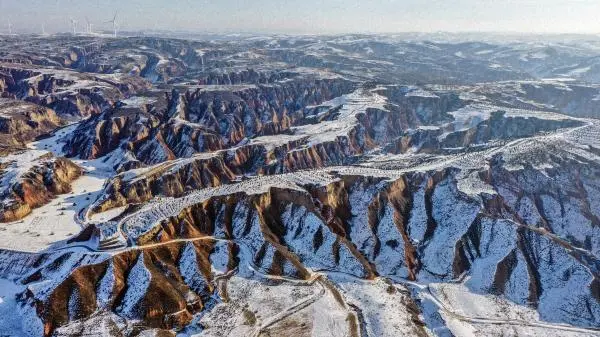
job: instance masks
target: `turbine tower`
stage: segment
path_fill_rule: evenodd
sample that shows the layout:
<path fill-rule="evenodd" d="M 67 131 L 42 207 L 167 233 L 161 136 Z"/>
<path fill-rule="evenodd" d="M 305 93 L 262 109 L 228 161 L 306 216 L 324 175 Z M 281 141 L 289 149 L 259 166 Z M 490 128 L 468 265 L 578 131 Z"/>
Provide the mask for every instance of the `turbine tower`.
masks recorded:
<path fill-rule="evenodd" d="M 87 33 L 91 35 L 92 33 L 93 35 L 93 24 L 89 21 L 88 17 L 85 17 L 87 25 L 86 28 Z"/>
<path fill-rule="evenodd" d="M 117 29 L 118 27 L 116 19 L 117 19 L 117 12 L 116 10 L 113 19 L 106 22 L 107 23 L 112 23 L 113 27 L 113 31 L 115 39 L 117 36 Z"/>
<path fill-rule="evenodd" d="M 12 30 L 13 26 L 10 20 L 11 19 L 8 19 L 8 23 L 7 23 L 9 35 L 12 35 Z"/>
<path fill-rule="evenodd" d="M 71 16 L 70 20 L 72 28 L 72 34 L 75 35 L 76 35 L 77 23 L 77 21 L 73 18 Z"/>

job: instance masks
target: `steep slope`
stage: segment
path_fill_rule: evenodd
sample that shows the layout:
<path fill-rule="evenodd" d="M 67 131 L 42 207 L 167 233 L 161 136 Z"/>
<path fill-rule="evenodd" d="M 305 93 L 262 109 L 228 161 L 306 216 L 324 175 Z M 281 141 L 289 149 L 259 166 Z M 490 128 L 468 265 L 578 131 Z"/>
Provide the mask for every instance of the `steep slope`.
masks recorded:
<path fill-rule="evenodd" d="M 52 154 L 39 151 L 27 151 L 0 158 L 2 168 L 0 185 L 2 189 L 0 195 L 2 202 L 0 212 L 0 222 L 10 222 L 18 220 L 29 214 L 33 208 L 37 208 L 51 201 L 55 195 L 70 192 L 70 183 L 82 174 L 81 168 L 66 158 L 54 158 Z"/>
<path fill-rule="evenodd" d="M 38 137 L 51 132 L 64 123 L 52 110 L 18 100 L 6 99 L 0 98 L 0 142 L 2 147 L 1 152 L 7 154 L 17 149 L 21 149 L 25 148 L 26 144 L 33 141 Z"/>
<path fill-rule="evenodd" d="M 350 35 L 329 37 L 230 37 L 208 41 L 145 37 L 100 39 L 84 36 L 38 38 L 27 43 L 0 37 L 0 93 L 7 145 L 14 152 L 0 159 L 2 192 L 0 238 L 0 318 L 0 334 L 19 336 L 291 336 L 596 336 L 600 325 L 600 128 L 596 85 L 563 79 L 537 80 L 533 77 L 561 73 L 593 79 L 594 41 L 570 45 L 511 43 L 403 41 L 399 37 Z M 75 122 L 45 138 L 38 137 L 61 125 L 64 118 Z M 586 71 L 576 72 L 583 63 L 591 65 Z"/>

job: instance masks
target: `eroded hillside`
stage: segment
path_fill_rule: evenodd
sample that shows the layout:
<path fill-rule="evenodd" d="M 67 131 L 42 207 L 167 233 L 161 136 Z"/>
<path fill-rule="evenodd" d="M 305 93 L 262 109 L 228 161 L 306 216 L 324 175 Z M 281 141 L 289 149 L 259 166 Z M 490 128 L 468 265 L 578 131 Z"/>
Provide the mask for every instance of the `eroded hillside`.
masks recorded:
<path fill-rule="evenodd" d="M 0 66 L 0 137 L 5 156 L 0 158 L 0 318 L 0 334 L 23 336 L 451 336 L 508 335 L 597 336 L 600 319 L 600 129 L 595 66 L 579 72 L 574 64 L 587 65 L 593 49 L 572 54 L 561 44 L 556 53 L 532 44 L 406 42 L 392 37 L 263 38 L 205 41 L 142 37 L 120 39 L 54 36 L 23 42 L 1 37 Z M 539 63 L 537 54 L 546 52 L 553 62 Z"/>

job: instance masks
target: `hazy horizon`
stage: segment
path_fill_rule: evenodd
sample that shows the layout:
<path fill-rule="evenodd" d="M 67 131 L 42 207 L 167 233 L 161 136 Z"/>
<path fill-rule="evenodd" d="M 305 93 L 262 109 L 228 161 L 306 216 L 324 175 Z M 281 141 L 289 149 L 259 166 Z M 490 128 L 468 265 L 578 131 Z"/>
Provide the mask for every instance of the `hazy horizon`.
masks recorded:
<path fill-rule="evenodd" d="M 134 0 L 123 3 L 113 0 L 104 1 L 96 0 L 46 0 L 0 0 L 1 32 L 8 32 L 8 21 L 12 23 L 13 32 L 18 33 L 42 32 L 42 23 L 48 33 L 66 32 L 71 30 L 69 21 L 71 17 L 78 21 L 78 31 L 84 31 L 86 16 L 92 24 L 95 31 L 108 30 L 112 27 L 108 22 L 117 10 L 120 30 L 177 30 L 195 32 L 229 33 L 233 32 L 299 34 L 386 33 L 420 32 L 425 33 L 443 32 L 553 34 L 559 33 L 574 34 L 591 34 L 600 33 L 600 22 L 593 17 L 600 11 L 600 1 L 582 0 L 568 2 L 556 0 L 507 0 L 503 1 L 487 0 L 463 0 L 450 4 L 442 0 L 414 1 L 380 0 L 376 1 L 308 0 L 298 3 L 288 4 L 273 0 L 253 1 L 225 0 L 218 2 L 182 0 L 176 5 L 160 0 Z"/>

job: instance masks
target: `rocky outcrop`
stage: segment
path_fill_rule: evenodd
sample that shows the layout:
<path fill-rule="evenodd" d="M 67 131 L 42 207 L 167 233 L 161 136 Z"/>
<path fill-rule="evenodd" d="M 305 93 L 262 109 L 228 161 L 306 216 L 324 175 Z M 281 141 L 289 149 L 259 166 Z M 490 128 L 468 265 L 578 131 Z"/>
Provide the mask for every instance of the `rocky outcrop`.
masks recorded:
<path fill-rule="evenodd" d="M 106 197 L 93 211 L 100 212 L 113 208 L 133 203 L 139 203 L 149 200 L 158 195 L 163 196 L 179 197 L 194 190 L 222 185 L 233 181 L 238 178 L 231 167 L 226 164 L 222 156 L 211 156 L 194 158 L 187 160 L 181 160 L 145 169 L 137 175 L 127 172 L 112 179 L 106 189 Z"/>
<path fill-rule="evenodd" d="M 395 86 L 390 86 L 379 92 L 388 98 L 390 102 L 395 105 L 405 117 L 404 118 L 412 124 L 427 125 L 433 125 L 452 120 L 451 116 L 446 113 L 453 111 L 465 106 L 466 102 L 453 92 L 430 92 L 417 87 Z"/>
<path fill-rule="evenodd" d="M 259 175 L 269 175 L 352 163 L 355 157 L 384 144 L 397 137 L 408 127 L 402 120 L 402 116 L 399 112 L 376 109 L 368 109 L 364 112 L 355 116 L 355 125 L 342 132 L 331 140 L 315 141 L 302 137 L 282 138 L 278 145 L 261 140 L 231 149 L 196 155 L 188 159 L 182 159 L 152 166 L 146 169 L 133 172 L 124 172 L 111 180 L 107 186 L 104 200 L 96 207 L 95 211 L 104 211 L 111 208 L 149 200 L 155 196 L 178 197 L 189 191 L 236 182 L 246 176 Z M 171 140 L 164 143 L 170 148 Z M 174 154 L 181 154 L 177 147 Z M 277 142 L 276 137 L 270 140 Z"/>
<path fill-rule="evenodd" d="M 411 332 L 391 334 L 426 336 L 420 314 L 434 333 L 449 333 L 458 325 L 480 331 L 504 318 L 510 327 L 496 334 L 522 332 L 514 320 L 520 316 L 548 322 L 571 324 L 575 330 L 600 326 L 600 198 L 600 122 L 567 116 L 594 116 L 595 86 L 554 80 L 490 83 L 489 80 L 525 78 L 517 62 L 506 68 L 500 64 L 523 50 L 507 45 L 394 42 L 392 37 L 245 38 L 207 42 L 148 37 L 97 39 L 84 36 L 36 38 L 28 46 L 12 38 L 1 40 L 0 94 L 12 104 L 36 109 L 0 120 L 0 126 L 18 147 L 58 125 L 56 118 L 84 119 L 68 135 L 55 134 L 66 155 L 83 159 L 106 181 L 101 192 L 87 192 L 91 204 L 78 202 L 77 223 L 87 226 L 80 233 L 53 244 L 39 254 L 0 251 L 0 278 L 17 283 L 16 312 L 27 324 L 23 334 L 54 336 L 101 335 L 125 336 L 195 334 L 233 335 L 334 333 L 345 328 L 353 335 L 384 335 L 383 327 L 407 326 Z M 15 221 L 69 188 L 70 182 L 83 172 L 74 163 L 33 150 L 0 158 L 2 197 L 0 221 Z M 498 306 L 498 317 L 482 317 L 452 296 L 463 302 L 477 298 Z M 411 85 L 428 78 L 453 85 Z M 410 315 L 395 315 L 395 309 L 406 307 Z M 104 174 L 112 168 L 117 172 L 108 178 Z"/>
<path fill-rule="evenodd" d="M 55 262 L 41 269 L 24 280 L 25 285 L 40 279 L 52 279 L 54 289 L 51 293 L 29 289 L 22 293 L 19 299 L 25 307 L 32 306 L 39 314 L 43 328 L 44 335 L 50 336 L 60 327 L 77 319 L 87 319 L 94 313 L 110 311 L 126 319 L 143 322 L 127 332 L 128 335 L 155 328 L 164 330 L 181 329 L 191 322 L 193 314 L 200 312 L 210 300 L 215 288 L 214 279 L 215 275 L 211 269 L 211 255 L 225 255 L 218 258 L 230 259 L 233 267 L 235 250 L 231 245 L 223 246 L 213 240 L 199 240 L 194 242 L 168 244 L 152 249 L 134 251 L 123 253 L 107 258 L 101 256 L 89 257 L 68 253 L 57 256 Z M 66 274 L 60 268 L 68 265 L 74 270 Z"/>
<path fill-rule="evenodd" d="M 544 119 L 533 117 L 509 116 L 503 111 L 496 111 L 491 113 L 490 118 L 477 124 L 476 126 L 457 131 L 447 131 L 443 128 L 423 128 L 407 130 L 404 135 L 386 144 L 386 150 L 393 153 L 419 152 L 424 153 L 443 153 L 449 151 L 455 151 L 459 148 L 473 148 L 489 146 L 489 142 L 511 140 L 535 136 L 542 133 L 583 126 L 583 122 L 567 118 L 561 119 Z"/>
<path fill-rule="evenodd" d="M 310 105 L 320 104 L 336 96 L 347 92 L 352 89 L 353 83 L 343 80 L 324 80 L 312 82 L 297 82 L 247 89 L 238 92 L 208 91 L 199 90 L 180 93 L 176 91 L 157 97 L 155 103 L 130 109 L 126 106 L 112 111 L 107 111 L 81 124 L 65 147 L 66 152 L 71 156 L 78 156 L 84 158 L 97 158 L 115 149 L 121 145 L 133 153 L 136 159 L 145 164 L 154 164 L 177 157 L 189 157 L 195 153 L 217 150 L 233 146 L 247 138 L 263 135 L 279 134 L 287 131 L 298 118 L 303 118 L 303 109 Z"/>
<path fill-rule="evenodd" d="M 32 210 L 48 203 L 58 194 L 63 194 L 71 191 L 70 183 L 82 174 L 82 169 L 71 161 L 63 158 L 53 158 L 50 154 L 36 160 L 28 170 L 24 172 L 13 173 L 12 171 L 22 169 L 18 167 L 14 168 L 7 167 L 12 163 L 3 163 L 2 182 L 2 206 L 0 210 L 0 222 L 10 222 L 18 220 L 29 214 Z"/>
<path fill-rule="evenodd" d="M 597 260 L 593 253 L 581 255 L 574 247 L 586 247 L 585 238 L 565 241 L 556 237 L 582 236 L 561 224 L 555 223 L 552 230 L 543 230 L 523 219 L 531 216 L 530 211 L 503 200 L 505 192 L 495 197 L 483 196 L 484 203 L 459 191 L 455 173 L 451 170 L 432 175 L 414 174 L 384 184 L 378 179 L 349 176 L 321 188 L 306 187 L 306 192 L 273 188 L 268 193 L 254 196 L 236 195 L 210 198 L 200 204 L 182 209 L 179 215 L 165 219 L 150 231 L 138 237 L 138 245 L 167 242 L 177 237 L 191 238 L 209 235 L 250 245 L 259 267 L 265 241 L 291 262 L 301 274 L 302 266 L 315 270 L 340 271 L 367 278 L 377 275 L 422 280 L 426 279 L 451 280 L 466 272 L 472 274 L 472 280 L 466 284 L 474 289 L 499 293 L 516 300 L 520 290 L 514 288 L 519 279 L 528 279 L 529 293 L 516 302 L 533 304 L 548 319 L 588 321 L 585 325 L 593 326 L 600 317 L 600 302 L 596 297 L 592 281 L 597 278 L 594 272 Z M 561 282 L 563 267 L 586 274 L 565 280 L 570 288 L 585 278 L 585 288 L 569 294 L 574 302 L 590 308 L 590 315 L 583 319 L 552 313 L 557 303 L 547 297 L 565 284 Z M 596 214 L 589 214 L 586 196 L 573 194 L 569 202 L 575 214 L 590 222 L 585 231 L 591 236 L 595 235 Z M 286 268 L 268 263 L 262 267 L 276 274 Z M 564 263 L 560 268 L 543 257 L 550 254 Z M 498 266 L 495 273 L 488 275 L 489 258 Z M 496 185 L 499 191 L 504 191 L 507 179 Z M 253 236 L 256 230 L 260 230 L 264 238 L 257 240 Z M 588 248 L 591 253 L 597 250 L 592 243 Z M 551 200 L 533 195 L 531 199 Z M 511 189 L 521 189 L 521 185 L 511 185 Z M 551 202 L 539 211 L 545 213 Z M 247 227 L 255 223 L 258 228 Z"/>
<path fill-rule="evenodd" d="M 123 76 L 113 77 L 80 73 L 67 70 L 49 70 L 33 66 L 29 67 L 23 64 L 3 63 L 0 66 L 0 96 L 25 100 L 54 110 L 59 116 L 74 119 L 80 119 L 100 112 L 116 103 L 120 99 L 137 91 L 148 89 L 148 83 L 139 78 Z"/>
<path fill-rule="evenodd" d="M 33 104 L 11 99 L 0 99 L 0 141 L 3 146 L 11 146 L 24 148 L 25 144 L 33 141 L 38 137 L 53 131 L 65 123 L 52 110 Z"/>
<path fill-rule="evenodd" d="M 409 173 L 394 179 L 342 174 L 321 187 L 308 181 L 292 188 L 272 187 L 263 193 L 234 192 L 220 195 L 216 192 L 198 202 L 187 201 L 188 207 L 175 203 L 168 207 L 170 215 L 160 216 L 154 224 L 143 223 L 146 229 L 140 230 L 132 219 L 120 223 L 129 240 L 139 246 L 136 250 L 119 254 L 101 263 L 75 267 L 63 281 L 57 282 L 40 293 L 48 297 L 25 292 L 22 303 L 34 303 L 49 333 L 75 317 L 84 319 L 100 309 L 128 319 L 141 319 L 144 323 L 140 328 L 179 329 L 190 321 L 193 314 L 205 310 L 203 304 L 214 290 L 209 255 L 213 253 L 225 254 L 229 271 L 244 263 L 271 275 L 310 278 L 309 270 L 344 273 L 363 278 L 388 277 L 422 281 L 430 280 L 449 281 L 467 272 L 471 277 L 465 284 L 473 290 L 501 294 L 516 302 L 536 307 L 544 319 L 563 321 L 576 320 L 581 326 L 595 326 L 600 319 L 600 300 L 595 289 L 598 248 L 591 240 L 596 230 L 597 215 L 587 206 L 590 201 L 579 186 L 561 197 L 553 196 L 557 187 L 546 177 L 547 183 L 531 185 L 531 181 L 538 181 L 540 172 L 529 168 L 521 172 L 507 172 L 501 166 L 493 165 L 489 172 L 481 172 L 499 193 L 495 195 L 467 195 L 459 189 L 460 171 L 455 169 L 424 173 Z M 582 234 L 569 227 L 567 216 L 589 220 L 588 238 L 576 239 Z M 598 184 L 589 179 L 598 172 L 590 171 L 581 176 L 578 185 L 587 190 Z M 573 317 L 562 305 L 588 310 L 585 316 Z M 562 180 L 577 174 L 573 171 L 559 171 L 554 179 Z M 559 212 L 565 206 L 565 222 L 549 212 Z M 562 302 L 551 299 L 566 286 L 571 292 L 561 292 Z M 151 302 L 147 299 L 160 295 L 164 300 Z M 50 277 L 49 270 L 41 270 L 42 278 Z M 73 298 L 84 295 L 86 300 L 74 302 Z M 227 246 L 226 250 L 214 248 L 218 244 Z M 592 253 L 584 253 L 575 247 L 583 248 Z M 158 214 L 149 208 L 143 212 Z M 77 303 L 73 308 L 65 303 Z"/>
<path fill-rule="evenodd" d="M 291 71 L 257 71 L 251 68 L 239 71 L 225 72 L 211 72 L 207 74 L 200 74 L 197 84 L 202 85 L 231 85 L 254 84 L 266 84 L 277 83 L 277 82 L 298 77 L 298 74 Z"/>

